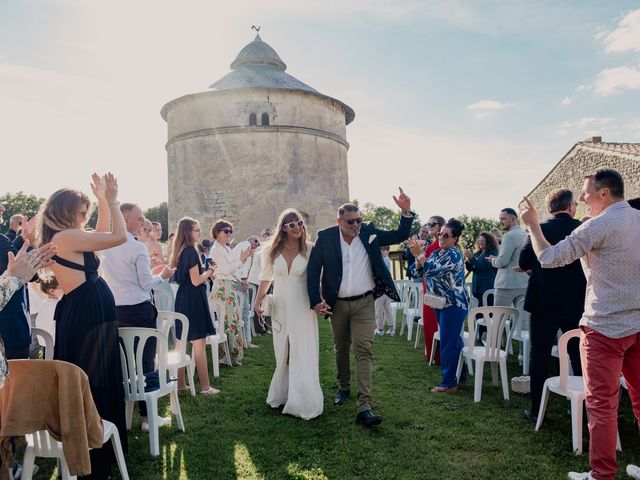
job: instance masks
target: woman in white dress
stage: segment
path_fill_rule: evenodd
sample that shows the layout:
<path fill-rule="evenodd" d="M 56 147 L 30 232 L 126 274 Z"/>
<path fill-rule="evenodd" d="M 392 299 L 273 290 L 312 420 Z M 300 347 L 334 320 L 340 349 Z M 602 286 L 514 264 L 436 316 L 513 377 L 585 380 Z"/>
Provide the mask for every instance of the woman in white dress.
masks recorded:
<path fill-rule="evenodd" d="M 270 245 L 265 246 L 262 262 L 261 281 L 255 304 L 255 310 L 258 316 L 264 314 L 260 306 L 269 286 L 274 282 L 272 310 L 273 336 L 276 366 L 267 397 L 267 402 L 273 409 L 284 405 L 283 413 L 309 420 L 318 416 L 323 412 L 323 396 L 319 380 L 319 338 L 317 317 L 314 311 L 310 308 L 306 284 L 309 247 L 307 242 L 308 232 L 301 215 L 295 209 L 287 209 L 280 215 L 277 230 Z"/>

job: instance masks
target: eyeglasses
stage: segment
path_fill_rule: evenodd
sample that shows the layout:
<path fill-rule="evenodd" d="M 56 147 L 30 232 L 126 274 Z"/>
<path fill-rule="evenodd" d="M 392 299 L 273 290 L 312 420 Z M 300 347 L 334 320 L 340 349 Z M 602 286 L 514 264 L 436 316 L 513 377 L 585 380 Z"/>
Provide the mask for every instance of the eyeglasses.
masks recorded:
<path fill-rule="evenodd" d="M 439 232 L 438 235 L 438 237 L 447 240 L 445 239 L 453 238 L 452 236 L 447 233 Z"/>
<path fill-rule="evenodd" d="M 224 233 L 228 235 L 229 235 L 233 234 L 233 230 L 231 229 L 224 229 L 220 231 Z"/>
<path fill-rule="evenodd" d="M 361 217 L 357 217 L 357 218 L 346 220 L 345 221 L 347 224 L 352 225 L 355 223 L 360 224 L 364 221 L 363 220 Z"/>
<path fill-rule="evenodd" d="M 283 225 L 283 228 L 287 229 L 292 229 L 296 227 L 296 226 L 301 228 L 304 224 L 304 220 L 300 220 L 296 222 L 291 222 Z"/>
<path fill-rule="evenodd" d="M 143 232 L 150 233 L 152 232 L 152 229 L 144 228 L 143 230 L 145 231 Z"/>
<path fill-rule="evenodd" d="M 435 222 L 429 222 L 425 225 L 428 225 L 426 226 L 432 228 L 439 225 L 439 223 Z"/>

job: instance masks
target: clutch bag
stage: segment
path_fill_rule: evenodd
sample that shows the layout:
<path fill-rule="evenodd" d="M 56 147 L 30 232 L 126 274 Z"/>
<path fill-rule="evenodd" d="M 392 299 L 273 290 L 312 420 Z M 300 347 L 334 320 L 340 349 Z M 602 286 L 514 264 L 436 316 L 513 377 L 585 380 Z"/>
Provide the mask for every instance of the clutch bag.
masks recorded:
<path fill-rule="evenodd" d="M 437 309 L 444 309 L 445 307 L 446 301 L 445 297 L 426 292 L 424 295 L 424 304 L 432 308 Z"/>

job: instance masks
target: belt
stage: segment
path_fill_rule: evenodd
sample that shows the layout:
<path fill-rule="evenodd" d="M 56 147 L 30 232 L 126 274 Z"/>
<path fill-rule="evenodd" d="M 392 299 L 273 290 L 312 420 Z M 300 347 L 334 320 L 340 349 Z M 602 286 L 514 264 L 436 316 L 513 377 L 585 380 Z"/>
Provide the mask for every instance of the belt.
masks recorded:
<path fill-rule="evenodd" d="M 343 298 L 338 298 L 338 300 L 345 301 L 349 302 L 363 299 L 367 297 L 368 296 L 373 294 L 373 290 L 371 290 L 362 294 L 354 296 Z"/>

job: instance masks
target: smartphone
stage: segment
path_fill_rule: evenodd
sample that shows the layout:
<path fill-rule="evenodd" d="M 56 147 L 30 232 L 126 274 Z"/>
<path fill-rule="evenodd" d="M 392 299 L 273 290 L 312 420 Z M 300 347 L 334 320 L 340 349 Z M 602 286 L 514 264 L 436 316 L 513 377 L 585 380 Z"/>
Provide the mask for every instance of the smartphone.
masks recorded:
<path fill-rule="evenodd" d="M 205 269 L 209 269 L 211 265 L 212 261 L 212 258 L 210 257 L 205 257 Z"/>

